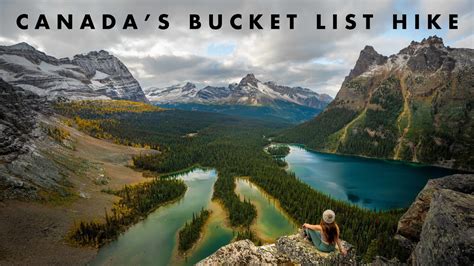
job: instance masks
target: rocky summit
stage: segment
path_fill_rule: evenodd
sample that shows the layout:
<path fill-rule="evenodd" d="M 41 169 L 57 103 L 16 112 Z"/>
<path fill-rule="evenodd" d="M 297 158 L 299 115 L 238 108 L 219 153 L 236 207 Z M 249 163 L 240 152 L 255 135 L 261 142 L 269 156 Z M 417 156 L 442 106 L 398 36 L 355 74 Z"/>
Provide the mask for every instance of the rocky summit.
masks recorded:
<path fill-rule="evenodd" d="M 401 245 L 411 252 L 410 259 L 413 265 L 474 265 L 474 174 L 458 174 L 438 179 L 430 180 L 404 215 L 399 220 L 396 238 L 400 241 Z"/>
<path fill-rule="evenodd" d="M 301 265 L 332 265 L 355 264 L 355 253 L 352 249 L 347 256 L 343 256 L 337 252 L 325 253 L 317 251 L 313 245 L 308 241 L 302 238 L 299 233 L 294 235 L 280 237 L 275 244 L 269 244 L 261 246 L 256 246 L 249 240 L 241 240 L 222 247 L 213 254 L 196 265 L 279 265 L 285 264 L 290 265 L 294 264 Z M 346 249 L 350 250 L 351 246 L 346 241 L 341 242 Z"/>
<path fill-rule="evenodd" d="M 454 48 L 445 46 L 441 38 L 434 36 L 418 42 L 413 41 L 410 45 L 390 57 L 379 55 L 372 46 L 366 46 L 361 52 L 356 64 L 344 81 L 336 97 L 320 115 L 307 122 L 287 131 L 280 137 L 280 141 L 305 144 L 311 148 L 326 152 L 358 155 L 432 164 L 446 167 L 473 170 L 474 109 L 472 107 L 474 96 L 474 49 Z"/>
<path fill-rule="evenodd" d="M 278 85 L 273 82 L 262 82 L 255 77 L 254 74 L 248 74 L 238 83 L 230 84 L 226 87 L 218 87 L 208 86 L 198 89 L 195 84 L 188 82 L 183 85 L 175 85 L 164 88 L 157 88 L 153 87 L 145 89 L 146 95 L 150 101 L 157 103 L 195 103 L 218 104 L 231 104 L 256 106 L 261 105 L 271 105 L 278 101 L 319 109 L 323 109 L 332 99 L 328 94 L 319 94 L 309 89 L 298 87 L 291 87 Z"/>
<path fill-rule="evenodd" d="M 120 99 L 146 102 L 147 100 L 139 84 L 134 78 L 127 68 L 119 59 L 105 51 L 94 52 L 74 56 L 72 60 L 68 58 L 57 59 L 38 50 L 26 43 L 20 43 L 12 46 L 0 46 L 0 78 L 9 83 L 41 96 L 47 97 L 49 100 L 66 99 L 76 100 L 81 99 Z"/>

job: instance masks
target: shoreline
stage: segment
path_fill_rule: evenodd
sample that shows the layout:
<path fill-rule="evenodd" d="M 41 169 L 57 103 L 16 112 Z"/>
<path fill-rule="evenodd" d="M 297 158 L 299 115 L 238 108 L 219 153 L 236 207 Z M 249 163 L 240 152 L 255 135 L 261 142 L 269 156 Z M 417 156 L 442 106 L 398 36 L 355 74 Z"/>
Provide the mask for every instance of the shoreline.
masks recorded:
<path fill-rule="evenodd" d="M 205 171 L 213 169 L 214 168 L 208 167 L 204 167 L 199 164 L 195 164 L 191 166 L 183 169 L 171 172 L 163 173 L 153 172 L 157 174 L 157 177 L 162 178 L 172 178 L 180 175 L 187 174 L 197 169 L 200 169 Z"/>

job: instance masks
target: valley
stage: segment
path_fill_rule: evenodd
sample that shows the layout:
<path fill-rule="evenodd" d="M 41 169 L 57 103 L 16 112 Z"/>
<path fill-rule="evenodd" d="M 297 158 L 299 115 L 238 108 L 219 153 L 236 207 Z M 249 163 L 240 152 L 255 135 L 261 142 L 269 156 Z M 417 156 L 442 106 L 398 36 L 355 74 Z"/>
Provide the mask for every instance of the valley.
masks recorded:
<path fill-rule="evenodd" d="M 342 238 L 355 247 L 354 254 L 361 262 L 372 262 L 376 255 L 407 261 L 407 252 L 394 237 L 401 217 L 429 179 L 472 170 L 473 152 L 472 133 L 472 49 L 449 48 L 436 36 L 412 44 L 390 57 L 380 55 L 370 46 L 364 47 L 354 68 L 345 79 L 336 99 L 299 87 L 289 87 L 261 81 L 251 74 L 228 86 L 199 88 L 190 82 L 165 88 L 142 88 L 119 59 L 105 51 L 91 52 L 61 59 L 49 56 L 25 43 L 0 47 L 0 87 L 2 95 L 0 123 L 0 264 L 38 264 L 147 265 L 191 265 L 210 255 L 222 246 L 237 240 L 248 239 L 256 243 L 273 243 L 279 236 L 294 234 L 304 222 L 318 223 L 322 212 L 329 208 L 336 212 Z M 210 211 L 207 219 L 188 233 L 186 251 L 178 249 L 179 232 L 203 209 Z M 279 148 L 268 148 L 277 143 Z"/>
<path fill-rule="evenodd" d="M 100 121 L 99 128 L 114 137 L 122 139 L 124 143 L 133 143 L 155 147 L 161 152 L 152 154 L 135 156 L 133 160 L 135 166 L 143 171 L 149 171 L 163 173 L 179 171 L 196 165 L 215 169 L 218 174 L 213 187 L 212 199 L 220 201 L 228 214 L 229 225 L 247 238 L 256 239 L 262 231 L 252 232 L 257 228 L 266 229 L 260 226 L 251 226 L 255 221 L 259 221 L 258 209 L 262 210 L 262 201 L 257 198 L 247 197 L 241 198 L 235 193 L 236 183 L 235 177 L 248 176 L 249 180 L 271 196 L 279 200 L 279 206 L 298 224 L 308 221 L 318 220 L 321 211 L 329 206 L 340 214 L 339 223 L 344 226 L 343 237 L 358 246 L 358 252 L 364 254 L 368 244 L 376 236 L 388 244 L 379 246 L 379 253 L 393 256 L 399 252 L 390 236 L 395 232 L 396 222 L 403 211 L 394 210 L 378 213 L 362 209 L 342 201 L 333 199 L 327 195 L 312 189 L 283 169 L 275 159 L 264 151 L 264 147 L 271 142 L 263 136 L 270 136 L 284 128 L 278 124 L 256 120 L 247 120 L 209 113 L 189 112 L 177 110 L 161 110 L 139 113 L 105 113 L 99 110 L 86 112 L 81 109 L 81 105 L 74 104 L 69 109 L 67 105 L 61 105 L 60 109 L 62 113 L 72 117 L 79 115 L 82 119 Z M 355 235 L 355 232 L 376 217 L 381 220 L 376 226 L 362 235 Z M 198 132 L 192 137 L 184 137 L 190 132 Z M 172 137 L 165 133 L 175 130 Z M 255 228 L 250 232 L 245 228 Z M 165 123 L 167 128 L 159 126 Z M 183 121 L 194 121 L 187 124 Z M 168 120 L 171 115 L 174 120 Z M 201 119 L 191 119 L 197 116 Z M 343 215 L 350 212 L 350 216 Z M 304 208 L 297 207 L 303 204 Z M 272 239 L 275 235 L 266 240 Z"/>

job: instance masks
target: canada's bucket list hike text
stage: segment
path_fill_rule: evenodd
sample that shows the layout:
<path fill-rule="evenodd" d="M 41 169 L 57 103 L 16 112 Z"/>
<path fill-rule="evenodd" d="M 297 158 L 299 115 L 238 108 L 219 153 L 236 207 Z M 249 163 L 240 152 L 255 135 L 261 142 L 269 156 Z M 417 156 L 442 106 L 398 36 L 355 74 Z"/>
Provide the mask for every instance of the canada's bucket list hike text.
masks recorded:
<path fill-rule="evenodd" d="M 138 15 L 130 14 L 123 16 L 116 16 L 112 14 L 84 14 L 80 15 L 66 14 L 30 14 L 24 13 L 16 16 L 16 26 L 22 30 L 71 30 L 75 29 L 86 30 L 108 30 L 112 29 L 137 30 L 146 26 L 151 26 L 159 30 L 166 30 L 173 28 L 173 19 L 177 15 L 161 14 L 156 15 L 150 14 Z M 390 22 L 394 30 L 419 29 L 444 29 L 453 30 L 458 29 L 459 18 L 457 14 L 416 14 L 412 15 L 402 14 L 392 14 L 378 18 L 373 14 L 324 14 L 314 13 L 312 26 L 316 30 L 335 30 L 340 29 L 353 30 L 358 28 L 369 30 L 378 22 Z M 240 30 L 287 29 L 291 30 L 295 29 L 303 23 L 300 19 L 303 15 L 295 14 L 265 14 L 261 13 L 255 14 L 243 14 L 239 13 L 234 15 L 212 14 L 187 14 L 187 27 L 191 30 L 207 29 L 218 30 L 225 28 Z"/>

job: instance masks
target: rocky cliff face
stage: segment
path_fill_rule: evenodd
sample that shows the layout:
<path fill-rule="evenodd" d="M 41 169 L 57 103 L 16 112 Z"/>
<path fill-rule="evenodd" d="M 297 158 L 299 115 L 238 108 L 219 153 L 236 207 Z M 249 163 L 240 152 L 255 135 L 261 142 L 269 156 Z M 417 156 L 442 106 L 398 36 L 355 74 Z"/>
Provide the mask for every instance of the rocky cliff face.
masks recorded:
<path fill-rule="evenodd" d="M 474 50 L 445 47 L 441 38 L 435 36 L 418 42 L 413 42 L 398 53 L 389 57 L 381 56 L 369 45 L 362 50 L 354 68 L 346 78 L 334 101 L 316 118 L 289 131 L 281 139 L 285 141 L 303 143 L 313 148 L 324 151 L 426 163 L 440 165 L 453 168 L 473 169 L 474 161 L 473 149 L 474 129 L 474 111 L 472 107 L 474 98 Z"/>
<path fill-rule="evenodd" d="M 44 100 L 33 93 L 12 86 L 0 79 L 0 161 L 8 163 L 13 161 L 28 150 L 25 144 L 32 138 L 34 137 L 34 131 L 37 126 L 37 119 L 38 111 L 42 109 L 47 110 L 47 105 Z"/>
<path fill-rule="evenodd" d="M 15 85 L 51 100 L 60 98 L 73 99 L 122 99 L 136 101 L 147 101 L 145 96 L 139 84 L 121 61 L 106 51 L 92 52 L 85 55 L 75 55 L 72 60 L 68 58 L 58 59 L 39 51 L 24 42 L 10 46 L 0 46 L 0 78 L 9 83 Z"/>
<path fill-rule="evenodd" d="M 222 247 L 210 256 L 196 265 L 278 265 L 285 264 L 290 265 L 294 264 L 301 265 L 334 265 L 355 264 L 355 252 L 351 251 L 347 256 L 343 256 L 338 253 L 325 253 L 317 251 L 311 243 L 304 239 L 298 234 L 279 238 L 275 244 L 256 246 L 249 240 L 241 240 Z M 350 250 L 350 246 L 347 242 L 342 242 L 346 249 Z"/>
<path fill-rule="evenodd" d="M 18 87 L 14 87 L 0 79 L 0 193 L 0 200 L 7 198 L 12 199 L 35 199 L 39 198 L 38 192 L 43 189 L 53 191 L 60 193 L 67 193 L 63 173 L 58 165 L 47 156 L 46 150 L 52 151 L 55 146 L 46 136 L 44 131 L 40 126 L 40 121 L 42 117 L 51 115 L 45 98 L 41 98 L 32 92 L 26 91 Z"/>
<path fill-rule="evenodd" d="M 411 252 L 410 260 L 415 265 L 474 265 L 474 175 L 469 175 L 454 175 L 438 179 L 430 180 L 411 206 L 399 221 L 396 239 Z"/>
<path fill-rule="evenodd" d="M 225 104 L 252 105 L 270 105 L 278 101 L 287 102 L 322 110 L 332 99 L 329 95 L 317 93 L 308 89 L 299 87 L 291 87 L 278 85 L 273 82 L 262 82 L 256 78 L 253 74 L 247 74 L 238 84 L 231 84 L 227 87 L 215 87 L 209 86 L 199 89 L 193 84 L 188 82 L 184 85 L 176 85 L 165 88 L 151 88 L 145 89 L 146 95 L 150 101 L 158 103 L 202 103 Z"/>

